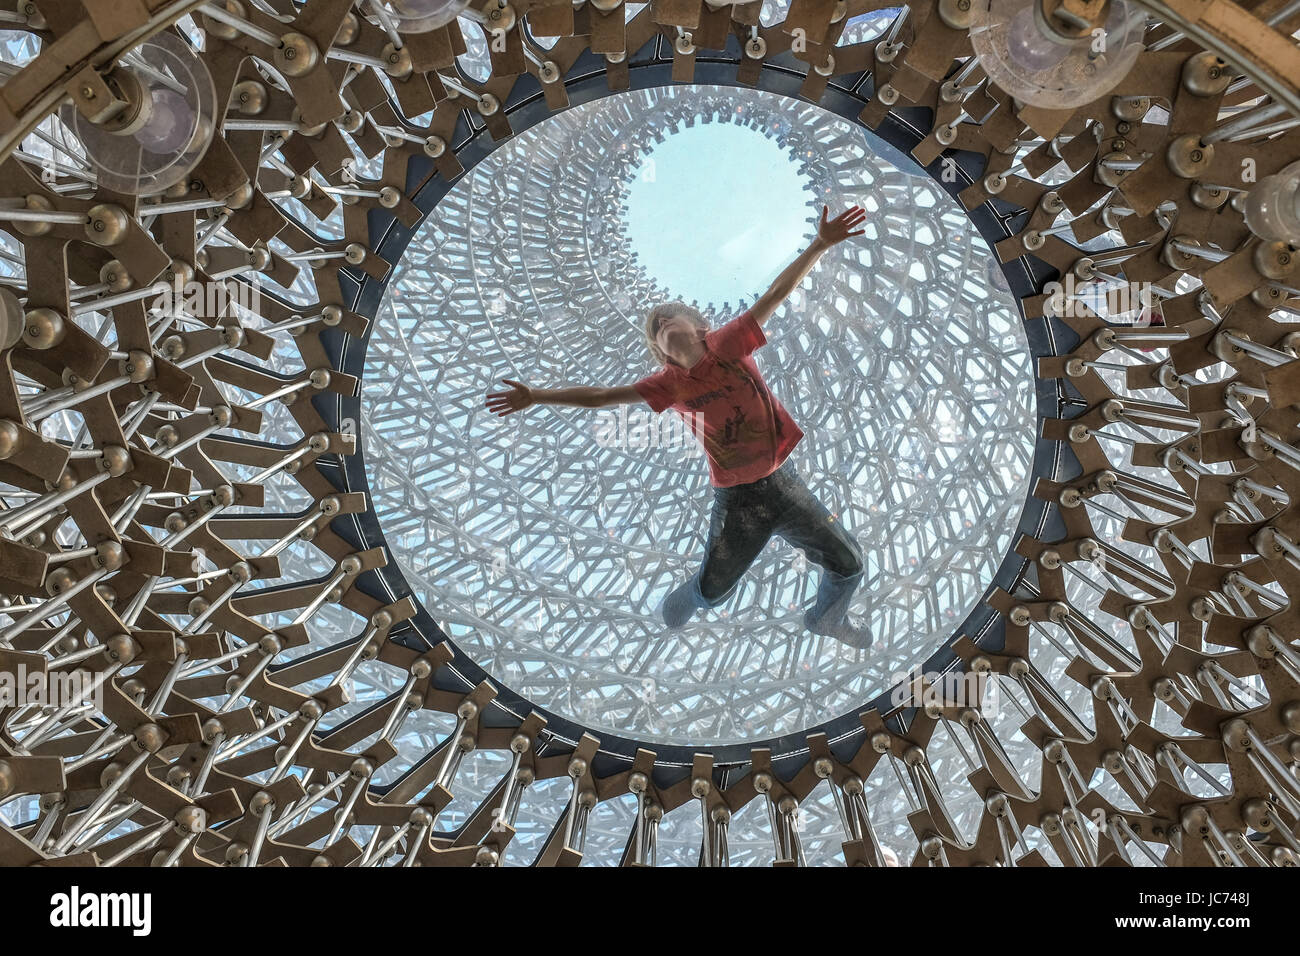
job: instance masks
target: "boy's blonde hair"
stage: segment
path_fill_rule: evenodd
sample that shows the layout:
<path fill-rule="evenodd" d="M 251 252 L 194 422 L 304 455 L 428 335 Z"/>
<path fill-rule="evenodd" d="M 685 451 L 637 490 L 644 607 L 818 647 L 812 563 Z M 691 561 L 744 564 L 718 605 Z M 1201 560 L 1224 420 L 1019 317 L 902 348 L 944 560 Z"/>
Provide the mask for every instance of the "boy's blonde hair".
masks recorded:
<path fill-rule="evenodd" d="M 660 349 L 656 342 L 656 336 L 659 321 L 673 315 L 684 314 L 699 328 L 707 327 L 708 322 L 697 309 L 681 301 L 672 301 L 655 305 L 648 312 L 644 329 L 646 344 L 654 360 L 660 364 L 677 364 Z"/>

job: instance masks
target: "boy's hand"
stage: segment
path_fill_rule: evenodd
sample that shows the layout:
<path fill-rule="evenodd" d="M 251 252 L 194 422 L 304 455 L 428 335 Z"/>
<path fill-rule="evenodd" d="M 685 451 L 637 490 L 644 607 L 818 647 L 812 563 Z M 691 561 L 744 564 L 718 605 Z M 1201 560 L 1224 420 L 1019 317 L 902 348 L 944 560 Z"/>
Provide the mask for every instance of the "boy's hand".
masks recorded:
<path fill-rule="evenodd" d="M 829 247 L 850 237 L 864 234 L 865 230 L 850 231 L 866 219 L 866 213 L 862 208 L 855 205 L 833 220 L 827 222 L 828 207 L 824 205 L 818 230 L 818 240 L 824 245 Z"/>
<path fill-rule="evenodd" d="M 488 393 L 486 407 L 491 411 L 501 417 L 522 409 L 526 408 L 534 403 L 533 397 L 527 386 L 517 381 L 502 379 L 503 383 L 512 386 L 509 392 Z"/>

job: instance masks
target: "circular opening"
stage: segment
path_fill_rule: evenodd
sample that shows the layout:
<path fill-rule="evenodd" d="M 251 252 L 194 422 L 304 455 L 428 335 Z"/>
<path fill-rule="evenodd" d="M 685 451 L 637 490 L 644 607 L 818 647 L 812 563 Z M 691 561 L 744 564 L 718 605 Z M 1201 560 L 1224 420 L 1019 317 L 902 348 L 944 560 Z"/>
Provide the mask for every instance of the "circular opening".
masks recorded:
<path fill-rule="evenodd" d="M 784 734 L 832 717 L 879 693 L 951 635 L 986 589 L 1009 544 L 1023 503 L 1034 441 L 1033 372 L 1017 309 L 985 244 L 958 205 L 920 169 L 858 126 L 811 104 L 758 91 L 698 86 L 637 90 L 567 110 L 510 140 L 466 175 L 434 209 L 395 270 L 371 336 L 363 388 L 363 433 L 371 493 L 395 561 L 434 620 L 488 673 L 538 705 L 593 727 L 652 741 L 716 745 Z M 666 299 L 696 300 L 715 327 L 739 314 L 812 238 L 823 202 L 836 214 L 854 203 L 867 210 L 866 234 L 835 246 L 765 326 L 769 343 L 754 354 L 760 370 L 805 434 L 790 459 L 808 487 L 859 541 L 867 568 L 851 609 L 877 636 L 867 653 L 807 632 L 801 618 L 816 594 L 819 569 L 779 538 L 767 543 L 729 601 L 670 633 L 655 614 L 663 595 L 699 568 L 713 500 L 706 461 L 687 433 L 642 404 L 606 409 L 537 406 L 501 419 L 484 409 L 484 396 L 507 377 L 538 387 L 627 385 L 655 371 L 641 332 L 647 307 Z M 672 260 L 673 250 L 648 247 L 658 209 L 697 233 L 704 252 Z M 727 269 L 723 247 L 755 226 L 745 243 L 785 250 L 765 270 Z M 737 192 L 750 221 L 732 223 Z M 654 182 L 640 178 L 653 159 Z"/>
<path fill-rule="evenodd" d="M 647 145 L 637 144 L 645 153 L 623 187 L 627 196 L 621 239 L 650 280 L 673 297 L 700 307 L 711 306 L 722 318 L 731 316 L 742 299 L 751 302 L 806 245 L 812 226 L 809 220 L 812 180 L 786 147 L 769 135 L 780 130 L 757 130 L 749 123 L 727 118 L 678 129 Z M 740 104 L 738 118 L 750 119 Z"/>

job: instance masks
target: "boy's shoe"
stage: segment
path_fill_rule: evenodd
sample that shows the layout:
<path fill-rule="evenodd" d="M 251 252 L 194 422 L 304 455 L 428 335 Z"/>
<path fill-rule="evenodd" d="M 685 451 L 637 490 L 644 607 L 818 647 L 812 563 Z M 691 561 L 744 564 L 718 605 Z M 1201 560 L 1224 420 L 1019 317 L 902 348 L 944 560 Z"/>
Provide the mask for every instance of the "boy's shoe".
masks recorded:
<path fill-rule="evenodd" d="M 843 621 L 837 625 L 829 627 L 815 626 L 809 623 L 809 612 L 805 612 L 804 619 L 805 625 L 810 632 L 823 636 L 829 636 L 849 646 L 859 649 L 869 649 L 872 645 L 874 638 L 872 631 L 864 625 L 855 623 L 850 616 L 846 615 Z"/>
<path fill-rule="evenodd" d="M 658 615 L 669 629 L 676 630 L 684 626 L 694 614 L 696 608 L 686 587 L 682 586 L 670 592 L 664 599 L 657 610 Z"/>

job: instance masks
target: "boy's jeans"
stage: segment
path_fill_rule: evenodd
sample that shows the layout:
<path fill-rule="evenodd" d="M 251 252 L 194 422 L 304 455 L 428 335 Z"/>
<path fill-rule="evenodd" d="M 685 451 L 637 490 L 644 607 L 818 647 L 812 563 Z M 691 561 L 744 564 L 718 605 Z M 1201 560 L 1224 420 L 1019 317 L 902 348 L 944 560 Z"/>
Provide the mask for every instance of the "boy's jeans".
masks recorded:
<path fill-rule="evenodd" d="M 767 477 L 751 483 L 716 489 L 705 557 L 700 570 L 668 596 L 667 604 L 688 603 L 696 609 L 716 606 L 731 598 L 743 574 L 775 533 L 823 568 L 815 605 L 806 614 L 805 623 L 816 632 L 841 624 L 863 573 L 862 554 L 855 540 L 813 495 L 788 461 Z"/>

